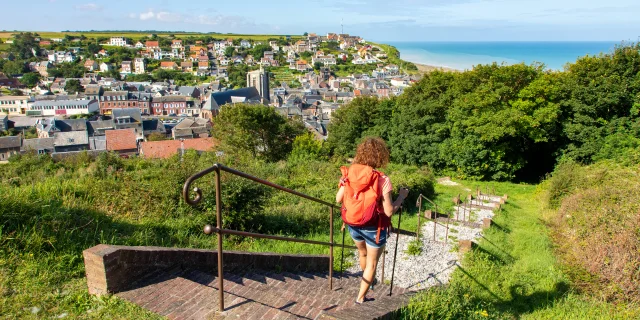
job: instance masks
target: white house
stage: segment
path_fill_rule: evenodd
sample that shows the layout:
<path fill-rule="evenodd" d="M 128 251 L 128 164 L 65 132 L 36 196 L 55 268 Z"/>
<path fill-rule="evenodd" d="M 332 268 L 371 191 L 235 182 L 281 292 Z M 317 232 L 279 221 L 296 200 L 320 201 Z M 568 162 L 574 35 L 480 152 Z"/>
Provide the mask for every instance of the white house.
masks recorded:
<path fill-rule="evenodd" d="M 100 71 L 103 72 L 107 72 L 112 70 L 113 68 L 113 66 L 112 65 L 105 62 L 102 62 L 100 65 Z"/>
<path fill-rule="evenodd" d="M 109 45 L 114 46 L 118 46 L 122 47 L 127 46 L 127 42 L 125 38 L 123 37 L 111 37 L 110 40 Z"/>
<path fill-rule="evenodd" d="M 409 86 L 409 82 L 401 78 L 393 78 L 390 82 L 392 86 L 397 87 L 405 87 Z"/>
<path fill-rule="evenodd" d="M 26 110 L 28 110 L 33 101 L 32 97 L 26 96 L 0 96 L 0 116 L 3 116 L 4 114 L 13 115 L 17 115 L 24 114 Z"/>
<path fill-rule="evenodd" d="M 318 55 L 314 57 L 312 57 L 312 64 L 316 64 L 314 63 L 318 62 L 322 63 L 325 66 L 336 65 L 336 60 L 334 56 L 333 55 L 321 56 L 323 55 Z"/>
<path fill-rule="evenodd" d="M 141 49 L 145 47 L 145 46 L 142 42 L 138 41 L 135 45 L 136 50 L 137 49 Z"/>
<path fill-rule="evenodd" d="M 59 51 L 57 52 L 53 52 L 48 54 L 48 60 L 54 64 L 66 62 L 72 62 L 75 58 L 75 56 L 70 52 L 65 52 Z"/>
<path fill-rule="evenodd" d="M 34 102 L 31 107 L 31 111 L 40 111 L 40 116 L 49 116 L 72 115 L 88 114 L 99 111 L 99 105 L 97 100 L 62 100 L 58 101 L 46 100 Z"/>
<path fill-rule="evenodd" d="M 226 49 L 227 45 L 227 42 L 225 41 L 215 41 L 214 44 L 214 49 L 217 50 L 222 50 Z"/>
<path fill-rule="evenodd" d="M 240 47 L 245 48 L 251 48 L 251 43 L 249 41 L 245 40 L 241 40 L 240 43 Z"/>
<path fill-rule="evenodd" d="M 145 67 L 144 58 L 135 58 L 134 65 L 136 75 L 137 74 L 144 74 L 145 72 Z"/>

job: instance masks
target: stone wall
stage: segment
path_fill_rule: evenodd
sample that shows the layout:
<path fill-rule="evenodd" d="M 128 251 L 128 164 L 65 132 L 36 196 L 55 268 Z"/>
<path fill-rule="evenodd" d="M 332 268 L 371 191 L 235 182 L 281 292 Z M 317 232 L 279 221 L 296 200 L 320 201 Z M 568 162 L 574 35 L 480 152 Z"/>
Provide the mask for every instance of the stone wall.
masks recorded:
<path fill-rule="evenodd" d="M 217 252 L 209 250 L 155 247 L 138 247 L 116 246 L 101 244 L 83 251 L 88 288 L 90 294 L 99 294 L 116 293 L 125 289 L 138 278 L 155 271 L 163 269 L 177 267 L 200 268 L 208 270 L 217 269 Z M 224 268 L 240 268 L 295 272 L 296 271 L 327 271 L 329 267 L 329 257 L 317 255 L 289 255 L 270 253 L 261 253 L 225 251 L 223 255 Z"/>

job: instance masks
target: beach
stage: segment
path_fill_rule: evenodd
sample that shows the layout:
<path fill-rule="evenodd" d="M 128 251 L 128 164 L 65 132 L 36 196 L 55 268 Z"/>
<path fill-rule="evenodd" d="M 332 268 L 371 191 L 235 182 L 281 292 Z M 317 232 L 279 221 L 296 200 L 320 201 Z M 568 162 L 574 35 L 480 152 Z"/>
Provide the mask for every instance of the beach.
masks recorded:
<path fill-rule="evenodd" d="M 418 69 L 419 72 L 424 73 L 429 73 L 434 71 L 453 72 L 460 72 L 461 70 L 445 67 L 436 66 L 424 64 L 414 63 Z"/>
<path fill-rule="evenodd" d="M 568 63 L 573 63 L 578 59 L 587 55 L 596 56 L 601 53 L 610 53 L 618 43 L 611 41 L 586 41 L 582 42 L 576 41 L 554 42 L 506 42 L 389 42 L 388 44 L 393 46 L 401 53 L 400 58 L 416 64 L 422 72 L 430 72 L 434 70 L 471 70 L 475 66 L 480 64 L 485 65 L 496 63 L 500 65 L 511 65 L 520 63 L 531 64 L 542 64 L 549 70 L 563 70 Z"/>

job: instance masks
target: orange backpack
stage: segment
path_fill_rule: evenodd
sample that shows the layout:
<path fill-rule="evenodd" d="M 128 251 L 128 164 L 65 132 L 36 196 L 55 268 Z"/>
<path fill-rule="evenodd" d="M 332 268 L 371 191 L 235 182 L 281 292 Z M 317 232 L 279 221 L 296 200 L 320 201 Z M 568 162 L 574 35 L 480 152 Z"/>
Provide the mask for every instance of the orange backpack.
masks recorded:
<path fill-rule="evenodd" d="M 343 184 L 345 188 L 343 199 L 343 205 L 341 209 L 342 217 L 343 222 L 353 227 L 362 227 L 375 225 L 377 221 L 378 229 L 376 239 L 378 244 L 381 230 L 387 228 L 390 224 L 390 219 L 384 213 L 382 205 L 382 187 L 379 183 L 379 177 L 383 174 L 366 165 L 355 164 L 348 168 L 344 166 L 341 168 Z"/>

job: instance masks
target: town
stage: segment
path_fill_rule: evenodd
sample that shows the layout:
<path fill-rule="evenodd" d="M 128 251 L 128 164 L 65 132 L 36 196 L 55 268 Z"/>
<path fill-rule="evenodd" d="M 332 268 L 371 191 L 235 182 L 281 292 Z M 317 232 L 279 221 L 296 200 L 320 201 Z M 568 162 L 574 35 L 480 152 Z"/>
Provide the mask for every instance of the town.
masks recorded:
<path fill-rule="evenodd" d="M 383 99 L 399 95 L 420 77 L 412 63 L 402 61 L 394 47 L 369 43 L 357 36 L 331 33 L 324 35 L 309 33 L 299 36 L 276 36 L 259 40 L 252 36 L 215 39 L 210 35 L 143 34 L 138 40 L 125 36 L 87 38 L 84 34 L 77 36 L 65 34 L 64 38 L 46 38 L 36 33 L 14 33 L 0 45 L 0 70 L 0 141 L 0 161 L 7 161 L 11 155 L 31 151 L 60 158 L 79 152 L 117 152 L 124 156 L 168 157 L 183 149 L 209 150 L 214 146 L 211 121 L 224 105 L 237 103 L 258 104 L 274 107 L 283 116 L 298 119 L 320 139 L 326 139 L 328 124 L 334 111 L 357 97 L 377 97 Z"/>

